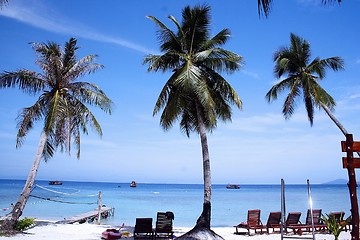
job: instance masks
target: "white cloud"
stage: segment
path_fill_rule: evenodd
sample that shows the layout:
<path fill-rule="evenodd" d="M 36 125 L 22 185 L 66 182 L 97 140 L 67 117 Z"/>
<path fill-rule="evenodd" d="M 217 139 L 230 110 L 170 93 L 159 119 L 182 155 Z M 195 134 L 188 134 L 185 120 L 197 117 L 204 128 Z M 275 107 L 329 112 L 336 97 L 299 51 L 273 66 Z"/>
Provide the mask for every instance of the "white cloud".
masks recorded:
<path fill-rule="evenodd" d="M 153 53 L 155 52 L 147 48 L 121 38 L 111 36 L 100 33 L 80 23 L 77 23 L 72 20 L 71 21 L 65 17 L 51 11 L 44 6 L 40 6 L 39 4 L 33 5 L 39 2 L 30 2 L 32 3 L 25 6 L 14 1 L 5 8 L 0 11 L 0 16 L 8 17 L 32 26 L 38 28 L 43 29 L 47 31 L 52 32 L 63 34 L 75 34 L 76 36 L 101 42 L 110 43 L 114 44 L 137 51 L 146 54 Z M 50 14 L 46 15 L 46 13 L 52 13 Z"/>
<path fill-rule="evenodd" d="M 242 70 L 241 72 L 246 75 L 256 79 L 259 79 L 260 78 L 258 73 L 252 72 L 246 70 Z"/>

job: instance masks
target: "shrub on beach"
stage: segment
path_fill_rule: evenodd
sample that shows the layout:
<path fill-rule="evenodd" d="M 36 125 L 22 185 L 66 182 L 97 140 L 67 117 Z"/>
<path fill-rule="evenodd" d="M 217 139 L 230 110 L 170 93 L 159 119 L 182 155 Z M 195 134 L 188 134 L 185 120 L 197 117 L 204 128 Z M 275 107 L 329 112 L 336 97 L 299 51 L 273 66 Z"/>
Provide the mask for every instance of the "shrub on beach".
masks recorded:
<path fill-rule="evenodd" d="M 20 231 L 21 231 L 25 230 L 29 228 L 35 224 L 35 218 L 30 218 L 26 217 L 23 219 L 19 220 L 17 224 L 16 225 L 15 230 Z"/>
<path fill-rule="evenodd" d="M 345 228 L 347 224 L 351 221 L 349 216 L 349 218 L 344 221 L 342 216 L 340 220 L 341 221 L 337 221 L 334 214 L 326 214 L 326 216 L 323 215 L 322 218 L 326 225 L 330 233 L 334 235 L 335 239 L 336 240 L 338 240 L 338 238 L 341 232 L 344 231 Z"/>

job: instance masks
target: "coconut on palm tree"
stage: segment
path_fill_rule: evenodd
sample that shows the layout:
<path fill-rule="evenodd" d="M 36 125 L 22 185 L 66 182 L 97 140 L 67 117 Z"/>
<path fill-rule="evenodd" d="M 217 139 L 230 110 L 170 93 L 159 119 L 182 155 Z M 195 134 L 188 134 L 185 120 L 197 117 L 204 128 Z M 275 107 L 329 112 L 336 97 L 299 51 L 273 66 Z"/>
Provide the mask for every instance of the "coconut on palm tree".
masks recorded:
<path fill-rule="evenodd" d="M 196 225 L 190 232 L 185 234 L 182 238 L 193 237 L 190 239 L 208 239 L 203 236 L 197 238 L 197 232 L 207 233 L 210 239 L 220 237 L 210 230 L 211 210 L 211 183 L 210 160 L 207 139 L 207 132 L 216 128 L 218 119 L 225 121 L 231 120 L 231 103 L 241 109 L 242 103 L 238 95 L 228 82 L 219 74 L 223 71 L 232 73 L 240 69 L 242 62 L 242 57 L 230 51 L 220 48 L 229 40 L 230 32 L 227 28 L 210 38 L 210 7 L 205 5 L 192 8 L 188 6 L 182 10 L 182 20 L 181 24 L 174 16 L 168 16 L 178 31 L 174 32 L 152 15 L 148 17 L 156 23 L 159 28 L 159 36 L 161 55 L 148 55 L 143 62 L 149 65 L 148 71 L 171 71 L 172 74 L 161 91 L 155 106 L 153 114 L 155 115 L 163 109 L 160 119 L 161 126 L 166 130 L 172 127 L 175 121 L 179 120 L 181 129 L 189 138 L 191 131 L 199 134 L 202 148 L 204 187 L 204 200 L 202 213 L 198 219 Z"/>
<path fill-rule="evenodd" d="M 311 61 L 310 43 L 297 35 L 291 33 L 290 38 L 290 46 L 281 48 L 275 52 L 274 57 L 275 66 L 274 69 L 275 74 L 278 78 L 285 77 L 273 86 L 266 95 L 267 100 L 270 102 L 277 99 L 279 94 L 287 90 L 289 91 L 284 103 L 282 112 L 286 119 L 290 118 L 293 114 L 295 110 L 296 100 L 301 97 L 305 105 L 309 122 L 313 126 L 314 112 L 315 108 L 323 109 L 345 136 L 349 133 L 344 127 L 335 117 L 332 112 L 336 104 L 334 99 L 320 86 L 320 81 L 325 78 L 327 69 L 338 71 L 344 69 L 344 61 L 339 57 L 333 57 L 322 59 L 317 57 Z M 349 187 L 351 202 L 352 219 L 353 229 L 352 234 L 356 234 L 358 240 L 359 232 L 359 219 L 357 198 L 356 191 L 356 185 L 355 172 L 353 168 L 348 168 L 349 182 Z"/>
<path fill-rule="evenodd" d="M 97 85 L 87 82 L 78 81 L 78 79 L 87 75 L 95 72 L 103 67 L 103 66 L 94 62 L 96 55 L 89 55 L 77 60 L 76 56 L 77 44 L 77 39 L 71 38 L 65 45 L 63 50 L 58 44 L 53 42 L 43 43 L 33 43 L 32 46 L 38 58 L 36 62 L 42 71 L 42 73 L 24 69 L 13 72 L 3 72 L 0 76 L 0 88 L 8 88 L 17 87 L 25 93 L 32 94 L 39 94 L 39 98 L 32 106 L 24 108 L 18 117 L 18 129 L 16 147 L 21 147 L 27 134 L 37 121 L 43 121 L 43 127 L 37 152 L 31 169 L 24 187 L 12 211 L 7 215 L 3 225 L 4 230 L 13 228 L 21 215 L 32 190 L 41 159 L 48 161 L 59 147 L 61 151 L 70 152 L 72 143 L 77 148 L 77 158 L 80 158 L 80 140 L 81 134 L 88 134 L 89 127 L 102 136 L 102 130 L 100 124 L 86 105 L 98 107 L 107 113 L 111 114 L 111 108 L 112 102 L 106 95 Z"/>

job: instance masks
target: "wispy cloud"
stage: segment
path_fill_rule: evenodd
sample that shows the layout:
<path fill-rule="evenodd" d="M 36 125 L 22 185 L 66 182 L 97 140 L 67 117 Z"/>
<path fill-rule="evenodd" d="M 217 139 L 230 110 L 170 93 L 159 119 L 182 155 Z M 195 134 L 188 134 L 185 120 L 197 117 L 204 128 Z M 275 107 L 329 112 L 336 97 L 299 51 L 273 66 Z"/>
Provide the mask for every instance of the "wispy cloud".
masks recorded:
<path fill-rule="evenodd" d="M 70 20 L 65 17 L 51 11 L 44 6 L 40 6 L 37 2 L 26 3 L 21 4 L 15 1 L 14 1 L 0 11 L 0 16 L 11 18 L 31 26 L 51 32 L 62 34 L 75 34 L 75 36 L 101 42 L 110 43 L 114 44 L 143 53 L 147 54 L 151 53 L 155 53 L 154 51 L 142 46 L 132 42 L 124 39 L 103 34 L 80 23 L 74 22 L 74 20 Z M 46 13 L 52 13 L 50 15 Z"/>
<path fill-rule="evenodd" d="M 356 64 L 360 64 L 360 59 L 357 59 L 356 62 Z"/>
<path fill-rule="evenodd" d="M 241 72 L 246 75 L 256 79 L 259 79 L 260 78 L 258 73 L 245 70 L 242 70 Z"/>

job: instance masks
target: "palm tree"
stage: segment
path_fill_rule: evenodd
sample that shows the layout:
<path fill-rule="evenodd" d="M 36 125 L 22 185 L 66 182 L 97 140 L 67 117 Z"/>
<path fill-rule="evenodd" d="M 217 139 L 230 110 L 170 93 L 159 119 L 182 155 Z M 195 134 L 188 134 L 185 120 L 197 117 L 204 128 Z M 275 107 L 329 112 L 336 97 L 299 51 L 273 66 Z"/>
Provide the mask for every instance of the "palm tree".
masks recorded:
<path fill-rule="evenodd" d="M 269 15 L 271 10 L 271 6 L 273 2 L 273 0 L 258 0 L 258 13 L 259 15 L 264 14 L 265 17 L 269 17 L 267 16 Z M 332 3 L 337 1 L 340 5 L 341 1 L 342 0 L 321 0 L 324 5 L 327 4 Z"/>
<path fill-rule="evenodd" d="M 332 113 L 335 106 L 335 100 L 320 86 L 319 81 L 324 79 L 327 67 L 335 71 L 344 69 L 344 61 L 339 57 L 333 57 L 322 59 L 318 57 L 311 61 L 310 58 L 311 57 L 310 44 L 305 40 L 291 33 L 290 40 L 290 47 L 281 48 L 275 52 L 274 57 L 275 66 L 274 69 L 275 75 L 279 78 L 286 74 L 284 79 L 277 83 L 270 89 L 266 95 L 268 102 L 270 102 L 277 99 L 278 94 L 288 89 L 289 91 L 284 103 L 282 112 L 286 119 L 291 117 L 295 110 L 296 99 L 302 96 L 306 109 L 309 122 L 312 127 L 313 124 L 314 112 L 314 108 L 324 109 L 325 111 L 346 137 L 348 132 Z M 359 219 L 357 198 L 356 191 L 356 182 L 354 169 L 348 168 L 349 182 L 349 189 L 352 207 L 353 225 L 353 229 L 352 234 L 355 233 L 359 234 Z"/>
<path fill-rule="evenodd" d="M 280 79 L 283 75 L 287 75 L 286 78 L 277 83 L 270 89 L 266 95 L 268 102 L 271 102 L 277 99 L 278 94 L 288 89 L 290 90 L 284 103 L 282 112 L 285 118 L 289 119 L 295 111 L 295 107 L 296 99 L 302 95 L 305 105 L 309 121 L 311 126 L 313 125 L 314 113 L 314 107 L 323 108 L 329 116 L 344 134 L 345 136 L 348 132 L 335 117 L 332 113 L 336 104 L 334 99 L 319 85 L 319 80 L 322 80 L 325 76 L 326 67 L 335 71 L 342 70 L 344 66 L 343 60 L 339 57 L 332 57 L 324 59 L 316 58 L 310 62 L 311 53 L 309 42 L 292 33 L 291 32 L 290 39 L 291 44 L 290 47 L 284 47 L 275 52 L 274 57 L 275 66 L 274 71 L 276 77 Z"/>
<path fill-rule="evenodd" d="M 189 137 L 191 132 L 197 132 L 200 136 L 202 149 L 204 186 L 204 197 L 203 210 L 194 228 L 182 237 L 192 237 L 197 240 L 196 233 L 200 231 L 206 231 L 215 237 L 215 233 L 210 230 L 211 208 L 211 181 L 210 162 L 207 139 L 207 131 L 211 131 L 216 128 L 218 119 L 225 121 L 231 120 L 231 109 L 230 104 L 234 104 L 241 109 L 242 103 L 238 95 L 230 85 L 218 72 L 224 71 L 232 73 L 240 69 L 242 62 L 242 57 L 230 51 L 219 48 L 228 41 L 231 32 L 225 28 L 213 37 L 209 37 L 210 15 L 210 7 L 205 5 L 192 8 L 188 6 L 182 10 L 182 20 L 181 24 L 173 15 L 168 18 L 174 23 L 177 29 L 177 34 L 156 18 L 152 16 L 147 17 L 156 23 L 159 28 L 159 35 L 161 55 L 148 55 L 144 60 L 144 64 L 149 64 L 148 71 L 171 71 L 172 74 L 161 91 L 155 106 L 153 114 L 155 115 L 163 108 L 159 124 L 166 130 L 170 129 L 175 121 L 179 119 L 181 130 Z"/>
<path fill-rule="evenodd" d="M 6 219 L 3 224 L 3 228 L 8 230 L 14 227 L 22 212 L 26 204 L 33 186 L 39 165 L 41 159 L 48 161 L 59 147 L 62 152 L 64 150 L 70 154 L 72 139 L 77 151 L 77 158 L 80 158 L 80 139 L 81 133 L 88 134 L 88 125 L 102 137 L 102 130 L 98 121 L 86 105 L 97 106 L 105 112 L 111 114 L 111 108 L 112 102 L 98 86 L 90 83 L 77 81 L 77 79 L 91 73 L 93 73 L 102 68 L 103 66 L 94 62 L 96 55 L 89 55 L 77 60 L 75 52 L 78 48 L 76 39 L 72 38 L 65 45 L 63 51 L 59 45 L 53 42 L 43 43 L 33 43 L 32 46 L 38 57 L 37 65 L 42 69 L 43 73 L 23 69 L 13 72 L 3 72 L 0 76 L 0 88 L 6 88 L 17 87 L 25 93 L 32 94 L 40 94 L 38 100 L 31 106 L 23 109 L 18 118 L 18 129 L 16 147 L 21 147 L 27 134 L 36 121 L 43 120 L 44 124 L 37 152 L 31 169 L 24 187 L 11 213 L 8 214 Z"/>

